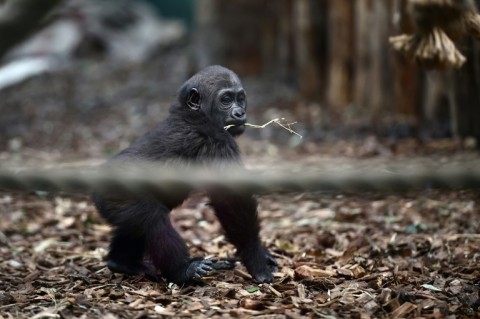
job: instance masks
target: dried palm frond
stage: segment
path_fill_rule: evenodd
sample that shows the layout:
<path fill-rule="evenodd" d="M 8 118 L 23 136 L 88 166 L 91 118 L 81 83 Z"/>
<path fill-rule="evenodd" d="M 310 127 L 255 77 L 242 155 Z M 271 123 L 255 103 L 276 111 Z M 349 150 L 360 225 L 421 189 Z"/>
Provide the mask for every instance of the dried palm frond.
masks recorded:
<path fill-rule="evenodd" d="M 411 35 L 406 34 L 392 37 L 389 39 L 392 46 L 395 50 L 401 52 L 427 68 L 443 69 L 448 68 L 459 68 L 465 63 L 466 59 L 463 55 L 457 48 L 454 41 L 468 35 L 480 40 L 480 16 L 477 12 L 473 0 L 409 0 L 408 8 L 417 28 L 416 33 Z"/>
<path fill-rule="evenodd" d="M 427 68 L 441 69 L 450 68 L 459 68 L 465 63 L 466 59 L 458 50 L 453 42 L 445 33 L 441 28 L 433 28 L 429 34 L 415 35 L 402 35 L 390 38 L 390 42 L 395 50 L 400 51 Z"/>

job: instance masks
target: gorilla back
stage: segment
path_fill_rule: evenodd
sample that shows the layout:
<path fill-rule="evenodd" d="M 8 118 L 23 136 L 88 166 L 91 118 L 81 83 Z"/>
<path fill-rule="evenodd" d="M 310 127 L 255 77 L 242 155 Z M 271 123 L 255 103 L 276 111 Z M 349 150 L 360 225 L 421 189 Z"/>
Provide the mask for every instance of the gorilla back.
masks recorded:
<path fill-rule="evenodd" d="M 178 93 L 176 101 L 171 105 L 169 117 L 142 136 L 129 147 L 112 158 L 106 165 L 127 164 L 139 161 L 170 163 L 189 163 L 221 167 L 225 163 L 243 168 L 238 145 L 233 138 L 243 133 L 245 128 L 247 104 L 245 91 L 238 76 L 229 69 L 219 66 L 210 66 L 197 73 L 184 83 Z M 154 200 L 114 200 L 96 193 L 92 198 L 100 214 L 114 226 L 107 264 L 112 272 L 146 275 L 155 278 L 158 271 L 169 281 L 179 284 L 198 281 L 215 267 L 214 261 L 190 257 L 184 241 L 172 226 L 169 217 L 170 210 L 179 205 L 186 199 L 188 193 L 179 193 L 165 203 Z M 261 244 L 259 237 L 259 225 L 257 217 L 257 204 L 252 195 L 241 194 L 229 189 L 212 186 L 204 190 L 210 198 L 210 202 L 230 242 L 236 246 L 238 255 L 256 282 L 271 282 L 273 278 L 272 273 L 277 267 L 275 260 Z"/>

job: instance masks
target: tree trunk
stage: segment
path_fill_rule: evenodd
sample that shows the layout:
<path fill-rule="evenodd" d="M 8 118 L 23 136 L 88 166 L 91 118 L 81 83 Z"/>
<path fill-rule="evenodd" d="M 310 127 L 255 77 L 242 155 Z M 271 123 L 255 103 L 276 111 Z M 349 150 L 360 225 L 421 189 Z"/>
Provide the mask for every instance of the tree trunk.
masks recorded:
<path fill-rule="evenodd" d="M 452 114 L 453 128 L 460 137 L 474 137 L 477 142 L 477 147 L 480 147 L 480 71 L 480 45 L 469 38 L 466 47 L 469 50 L 463 50 L 466 54 L 467 60 L 463 67 L 454 73 L 453 88 L 454 86 Z"/>
<path fill-rule="evenodd" d="M 327 102 L 333 113 L 339 115 L 343 114 L 346 108 L 352 101 L 351 91 L 352 87 L 353 58 L 354 42 L 353 37 L 354 3 L 357 1 L 345 0 L 329 1 L 329 7 L 328 11 L 329 17 L 328 27 L 329 33 L 328 43 L 329 69 L 328 71 Z"/>
<path fill-rule="evenodd" d="M 307 99 L 312 100 L 318 100 L 322 95 L 322 87 L 320 61 L 317 50 L 317 44 L 321 37 L 317 32 L 315 21 L 321 13 L 315 9 L 315 1 L 307 0 L 295 0 L 294 7 L 295 34 L 294 38 L 295 48 L 295 57 L 297 73 L 297 82 L 300 93 Z"/>

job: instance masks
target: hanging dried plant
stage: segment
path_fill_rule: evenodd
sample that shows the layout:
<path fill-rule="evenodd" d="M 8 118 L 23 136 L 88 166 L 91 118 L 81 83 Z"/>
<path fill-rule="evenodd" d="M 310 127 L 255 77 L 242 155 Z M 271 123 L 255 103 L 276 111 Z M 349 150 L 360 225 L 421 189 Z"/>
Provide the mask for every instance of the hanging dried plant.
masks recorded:
<path fill-rule="evenodd" d="M 408 0 L 408 10 L 416 26 L 416 33 L 411 35 L 404 34 L 390 38 L 390 43 L 395 50 L 403 53 L 407 56 L 416 61 L 426 68 L 442 69 L 449 68 L 459 68 L 465 63 L 466 59 L 457 48 L 454 41 L 466 36 L 472 36 L 480 41 L 480 17 L 472 0 Z"/>

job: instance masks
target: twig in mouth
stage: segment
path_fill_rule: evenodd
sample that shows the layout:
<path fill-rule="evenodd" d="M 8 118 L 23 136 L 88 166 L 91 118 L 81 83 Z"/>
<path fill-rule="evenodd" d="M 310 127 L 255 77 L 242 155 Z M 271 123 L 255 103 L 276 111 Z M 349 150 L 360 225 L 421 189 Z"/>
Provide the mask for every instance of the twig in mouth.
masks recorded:
<path fill-rule="evenodd" d="M 273 123 L 277 124 L 278 125 L 286 130 L 292 134 L 296 134 L 299 138 L 303 138 L 303 136 L 298 133 L 291 128 L 291 125 L 298 123 L 296 122 L 290 122 L 290 123 L 284 118 L 275 118 L 266 123 L 262 125 L 257 125 L 249 123 L 245 123 L 245 125 L 254 128 L 264 128 L 269 125 Z M 230 128 L 236 126 L 234 125 L 229 125 L 224 127 L 225 130 L 228 130 Z"/>

